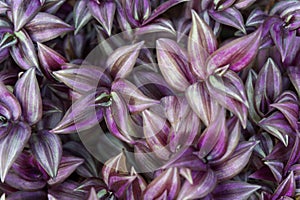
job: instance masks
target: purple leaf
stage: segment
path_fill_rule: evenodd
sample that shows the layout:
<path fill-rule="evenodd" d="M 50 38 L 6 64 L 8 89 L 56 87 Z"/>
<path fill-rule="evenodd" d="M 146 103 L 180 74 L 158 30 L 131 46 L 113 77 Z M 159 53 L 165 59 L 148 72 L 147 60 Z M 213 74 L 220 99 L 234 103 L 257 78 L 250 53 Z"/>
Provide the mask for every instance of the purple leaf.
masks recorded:
<path fill-rule="evenodd" d="M 278 182 L 276 183 L 280 183 L 282 179 L 282 177 L 284 165 L 282 162 L 274 161 L 266 161 L 268 162 L 264 162 L 266 166 L 268 166 L 275 179 Z"/>
<path fill-rule="evenodd" d="M 134 142 L 133 141 L 132 136 L 139 137 L 140 137 L 139 132 L 143 131 L 138 129 L 142 127 L 137 127 L 137 126 L 131 117 L 129 113 L 127 108 L 126 103 L 119 93 L 115 92 L 111 92 L 112 99 L 112 103 L 110 107 L 106 109 L 105 114 L 105 118 L 107 126 L 111 133 L 120 139 L 128 143 Z"/>
<path fill-rule="evenodd" d="M 199 141 L 198 146 L 199 150 L 198 155 L 200 158 L 204 158 L 212 152 L 210 151 L 214 151 L 214 148 L 218 148 L 218 143 L 221 139 L 223 142 L 223 144 L 221 144 L 222 147 L 221 151 L 225 151 L 224 147 L 225 147 L 226 136 L 227 134 L 227 129 L 225 125 L 225 113 L 224 109 L 221 109 L 218 114 L 217 118 L 213 121 L 212 121 L 201 135 Z"/>
<path fill-rule="evenodd" d="M 144 21 L 142 25 L 148 24 L 148 23 L 157 18 L 157 17 L 165 12 L 172 7 L 180 3 L 185 2 L 190 0 L 169 0 L 163 3 L 158 7 L 154 10 L 153 11 L 151 15 L 148 19 Z"/>
<path fill-rule="evenodd" d="M 227 182 L 223 182 L 217 185 L 213 192 L 213 198 L 217 200 L 237 199 L 248 199 L 250 195 L 260 188 L 261 187 L 257 185 L 253 185 L 245 182 L 229 181 Z"/>
<path fill-rule="evenodd" d="M 140 112 L 154 105 L 159 104 L 159 101 L 149 98 L 142 93 L 135 85 L 128 81 L 124 79 L 117 79 L 119 80 L 113 82 L 112 87 L 112 91 L 116 91 L 120 93 L 125 100 L 131 113 Z"/>
<path fill-rule="evenodd" d="M 60 122 L 52 131 L 53 133 L 57 133 L 64 134 L 78 132 L 88 129 L 99 123 L 102 119 L 103 115 L 103 110 L 101 105 L 102 104 L 97 102 L 97 98 L 104 97 L 104 99 L 107 95 L 108 97 L 107 90 L 102 88 L 98 90 L 100 91 L 93 91 L 89 94 L 85 96 L 83 96 L 73 103 L 73 104 L 68 110 L 61 121 Z"/>
<path fill-rule="evenodd" d="M 220 108 L 219 104 L 210 96 L 207 86 L 202 82 L 198 82 L 188 87 L 185 93 L 186 98 L 193 111 L 194 111 L 206 126 L 208 126 L 211 122 L 215 120 L 216 116 L 219 112 Z"/>
<path fill-rule="evenodd" d="M 157 54 L 158 64 L 163 76 L 164 77 L 166 82 L 173 88 L 183 93 L 190 84 L 189 81 L 189 70 L 188 57 L 185 51 L 183 51 L 179 45 L 174 41 L 169 39 L 160 39 L 156 41 Z"/>
<path fill-rule="evenodd" d="M 10 51 L 12 56 L 14 60 L 21 68 L 26 70 L 32 67 L 37 67 L 39 66 L 37 57 L 36 53 L 35 48 L 30 37 L 29 36 L 25 31 L 21 30 L 22 31 L 16 32 L 14 33 L 18 40 L 18 42 L 16 45 L 12 46 Z"/>
<path fill-rule="evenodd" d="M 41 3 L 40 0 L 12 0 L 12 11 L 13 21 L 15 29 L 15 31 L 18 31 L 28 22 L 38 13 L 41 7 Z"/>
<path fill-rule="evenodd" d="M 142 112 L 143 120 L 143 127 L 145 138 L 149 146 L 156 155 L 160 158 L 166 160 L 170 157 L 170 152 L 167 147 L 167 137 L 169 133 L 170 129 L 169 123 L 168 123 L 166 119 L 161 117 L 153 112 L 149 110 L 146 110 Z"/>
<path fill-rule="evenodd" d="M 270 200 L 275 200 L 279 198 L 280 197 L 285 196 L 290 197 L 294 197 L 296 188 L 296 184 L 294 179 L 294 175 L 293 172 L 291 172 L 286 179 L 282 181 L 282 182 L 277 188 L 272 196 L 272 199 Z"/>
<path fill-rule="evenodd" d="M 258 26 L 260 25 L 265 21 L 268 16 L 266 13 L 259 9 L 254 9 L 250 14 L 246 22 L 246 26 Z"/>
<path fill-rule="evenodd" d="M 293 45 L 295 45 L 296 33 L 295 31 L 290 31 L 286 30 L 281 27 L 281 24 L 274 24 L 271 29 L 270 32 L 273 40 L 281 55 L 281 59 L 283 63 L 284 62 L 287 56 L 291 51 L 293 49 Z"/>
<path fill-rule="evenodd" d="M 241 122 L 243 127 L 245 128 L 246 127 L 247 117 L 247 113 L 248 103 L 243 83 L 241 79 L 239 78 L 237 74 L 229 70 L 221 77 L 217 75 L 214 76 L 210 76 L 206 84 L 207 87 L 211 97 L 212 97 L 220 104 L 232 112 L 238 117 Z"/>
<path fill-rule="evenodd" d="M 81 165 L 84 161 L 83 159 L 71 156 L 62 156 L 61 161 L 59 164 L 57 174 L 57 176 L 52 178 L 48 180 L 48 184 L 52 185 L 61 183 L 67 179 L 77 168 L 77 167 Z"/>
<path fill-rule="evenodd" d="M 4 182 L 6 175 L 8 171 L 23 149 L 27 143 L 29 139 L 31 132 L 30 128 L 27 124 L 23 123 L 19 123 L 15 125 L 14 125 L 7 136 L 6 136 L 0 140 L 0 160 L 1 158 L 0 167 L 0 173 L 1 181 Z"/>
<path fill-rule="evenodd" d="M 41 66 L 42 73 L 43 71 L 47 77 L 50 78 L 52 77 L 50 73 L 57 70 L 61 69 L 61 65 L 65 63 L 66 61 L 66 59 L 61 55 L 52 49 L 47 46 L 40 43 L 37 43 L 38 51 L 38 55 Z"/>
<path fill-rule="evenodd" d="M 86 65 L 80 65 L 70 64 L 66 63 L 68 64 L 62 65 L 63 69 L 53 72 L 54 77 L 65 84 L 66 85 L 71 89 L 81 94 L 84 94 L 92 90 L 94 90 L 99 86 L 110 87 L 112 81 L 110 76 L 106 73 L 104 69 L 98 66 Z"/>
<path fill-rule="evenodd" d="M 42 11 L 44 11 L 51 14 L 55 14 L 61 7 L 66 1 L 67 0 L 39 0 L 41 1 L 43 6 L 42 7 Z"/>
<path fill-rule="evenodd" d="M 126 78 L 131 72 L 136 62 L 138 56 L 141 49 L 144 44 L 144 41 L 131 45 L 124 46 L 117 49 L 111 54 L 107 61 L 106 66 L 110 68 L 110 73 L 114 79 L 122 78 Z"/>
<path fill-rule="evenodd" d="M 274 112 L 274 113 L 267 117 L 262 119 L 258 124 L 261 127 L 269 133 L 276 137 L 277 138 L 286 146 L 288 145 L 289 141 L 289 134 L 291 134 L 294 132 L 291 127 L 289 123 L 281 112 Z"/>
<path fill-rule="evenodd" d="M 209 26 L 201 19 L 195 11 L 192 11 L 192 26 L 189 34 L 188 45 L 188 51 L 190 56 L 190 60 L 192 68 L 196 75 L 202 79 L 205 79 L 207 75 L 206 68 L 205 64 L 207 59 L 217 48 L 217 41 L 215 36 L 213 32 Z"/>
<path fill-rule="evenodd" d="M 290 80 L 292 83 L 298 94 L 299 99 L 300 97 L 300 68 L 298 67 L 292 67 L 292 66 L 287 68 L 287 72 Z"/>
<path fill-rule="evenodd" d="M 17 99 L 6 87 L 1 81 L 0 84 L 0 102 L 7 108 L 11 115 L 13 120 L 18 120 L 21 115 L 21 107 Z"/>
<path fill-rule="evenodd" d="M 89 10 L 88 5 L 89 1 L 87 0 L 83 0 L 81 1 L 77 1 L 75 5 L 74 6 L 73 14 L 75 26 L 75 35 L 92 19 L 92 15 L 90 11 Z"/>
<path fill-rule="evenodd" d="M 15 200 L 20 199 L 24 200 L 41 199 L 47 199 L 47 195 L 46 192 L 42 191 L 17 191 L 19 192 L 15 192 L 9 195 L 6 199 L 7 200 Z"/>
<path fill-rule="evenodd" d="M 239 143 L 239 141 L 241 133 L 241 127 L 239 122 L 237 118 L 236 117 L 232 120 L 226 123 L 226 125 L 228 129 L 228 135 L 225 135 L 225 139 L 227 139 L 227 146 L 225 149 L 225 151 L 221 157 L 216 159 L 209 160 L 210 163 L 215 165 L 223 162 L 229 158 L 234 152 Z M 219 143 L 224 141 L 223 139 L 219 141 Z M 220 144 L 223 145 L 225 144 Z"/>
<path fill-rule="evenodd" d="M 243 9 L 247 8 L 252 4 L 257 1 L 255 0 L 237 0 L 234 5 L 234 7 L 236 7 L 238 9 Z"/>
<path fill-rule="evenodd" d="M 111 34 L 114 16 L 116 8 L 116 4 L 112 1 L 103 1 L 100 3 L 97 2 L 97 0 L 90 0 L 88 4 L 89 10 L 90 12 L 93 16 L 102 26 L 105 30 L 108 35 L 110 36 Z"/>
<path fill-rule="evenodd" d="M 156 72 L 147 71 L 143 70 L 134 70 L 133 72 L 133 76 L 135 85 L 139 87 L 139 91 L 140 90 L 147 96 L 154 99 L 158 99 L 158 100 L 166 96 L 173 96 L 174 93 L 162 76 Z"/>
<path fill-rule="evenodd" d="M 41 12 L 39 12 L 25 27 L 33 40 L 39 42 L 45 42 L 53 39 L 64 34 L 73 30 L 73 29 L 74 28 L 67 24 L 59 18 L 53 15 L 47 13 Z"/>
<path fill-rule="evenodd" d="M 146 25 L 138 28 L 135 33 L 136 35 L 140 35 L 159 32 L 169 33 L 173 35 L 176 35 L 176 30 L 174 29 L 172 21 L 168 19 L 159 18 L 159 19 L 154 20 L 153 23 L 149 24 Z"/>
<path fill-rule="evenodd" d="M 114 174 L 115 172 L 122 173 L 124 174 L 128 172 L 126 164 L 126 157 L 124 154 L 124 152 L 121 152 L 121 153 L 114 157 L 113 157 L 104 163 L 104 165 L 102 169 L 103 180 L 106 184 L 107 185 L 109 184 L 109 180 L 110 176 Z"/>
<path fill-rule="evenodd" d="M 150 183 L 145 190 L 143 195 L 144 199 L 175 199 L 177 195 L 180 190 L 180 181 L 179 172 L 177 168 L 169 168 L 163 172 Z"/>
<path fill-rule="evenodd" d="M 193 178 L 193 184 L 191 184 L 187 181 L 185 181 L 181 188 L 180 193 L 179 193 L 177 198 L 180 199 L 199 199 L 204 197 L 210 193 L 214 188 L 216 185 L 217 180 L 215 175 L 213 171 L 209 169 L 207 172 L 198 172 Z"/>
<path fill-rule="evenodd" d="M 257 123 L 261 118 L 260 117 L 256 110 L 255 103 L 255 97 L 254 93 L 255 83 L 257 79 L 257 74 L 252 70 L 251 69 L 248 73 L 248 76 L 245 85 L 245 87 L 247 94 L 249 104 L 249 108 L 248 111 L 250 116 L 253 121 Z"/>
<path fill-rule="evenodd" d="M 41 119 L 42 115 L 42 100 L 40 94 L 40 90 L 38 82 L 36 76 L 36 72 L 35 68 L 30 68 L 25 72 L 17 82 L 15 87 L 14 92 L 21 105 L 22 109 L 22 115 L 24 118 L 30 125 L 35 124 Z"/>
<path fill-rule="evenodd" d="M 35 180 L 37 181 L 27 180 L 25 179 L 12 172 L 9 172 L 6 177 L 5 179 L 5 183 L 19 190 L 28 191 L 41 190 L 46 186 L 46 182 L 43 180 Z"/>
<path fill-rule="evenodd" d="M 59 164 L 61 159 L 62 153 L 62 145 L 59 137 L 56 135 L 47 131 L 44 131 L 39 133 L 35 134 L 32 135 L 30 140 L 29 143 L 33 154 L 35 158 L 43 168 L 48 174 L 51 177 L 55 177 L 57 174 Z"/>
<path fill-rule="evenodd" d="M 193 145 L 198 139 L 198 132 L 201 127 L 199 118 L 197 116 L 194 112 L 190 111 L 186 117 L 178 123 L 178 127 L 176 130 L 176 127 L 172 129 L 171 133 L 169 136 L 170 140 L 169 145 L 171 151 L 174 152 L 178 151 L 178 150 L 186 148 Z"/>
<path fill-rule="evenodd" d="M 260 111 L 260 115 L 262 115 L 261 111 L 262 112 L 265 113 L 268 111 L 268 107 L 267 107 L 270 103 L 274 102 L 281 92 L 282 88 L 282 79 L 280 70 L 271 58 L 269 58 L 263 67 L 260 71 L 257 78 L 255 86 L 255 94 L 254 92 L 255 100 L 255 104 L 256 108 Z"/>
<path fill-rule="evenodd" d="M 230 8 L 230 7 L 226 9 L 221 11 L 210 10 L 209 13 L 212 18 L 218 22 L 238 29 L 244 33 L 246 33 L 246 30 L 245 30 L 243 17 L 240 12 L 240 11 L 235 8 Z"/>
<path fill-rule="evenodd" d="M 190 111 L 190 109 L 187 103 L 187 102 L 186 98 L 179 96 L 167 96 L 163 98 L 162 97 L 161 101 L 164 111 L 165 115 L 172 126 L 175 130 L 178 130 L 179 127 L 182 122 L 188 115 Z"/>
<path fill-rule="evenodd" d="M 233 154 L 226 160 L 222 163 L 213 166 L 213 168 L 217 177 L 218 181 L 221 181 L 228 180 L 241 172 L 247 164 L 249 160 L 253 150 L 257 142 L 243 142 L 238 145 L 238 146 Z"/>
<path fill-rule="evenodd" d="M 261 33 L 261 28 L 251 34 L 242 37 L 234 40 L 226 44 L 214 52 L 210 57 L 206 63 L 206 65 L 208 68 L 208 74 L 213 73 L 216 69 L 224 66 L 229 65 L 229 69 L 235 71 L 239 71 L 248 66 L 252 62 L 255 57 L 257 53 L 260 41 Z"/>
<path fill-rule="evenodd" d="M 151 4 L 150 0 L 134 0 L 133 3 L 133 18 L 134 16 L 135 20 L 141 21 L 139 20 L 145 20 L 150 16 L 151 12 Z"/>
<path fill-rule="evenodd" d="M 271 104 L 269 106 L 277 109 L 283 114 L 290 124 L 291 126 L 295 131 L 298 130 L 298 123 L 297 123 L 299 116 L 299 108 L 297 96 L 292 92 L 287 91 L 287 92 L 282 93 L 278 98 L 275 103 Z"/>

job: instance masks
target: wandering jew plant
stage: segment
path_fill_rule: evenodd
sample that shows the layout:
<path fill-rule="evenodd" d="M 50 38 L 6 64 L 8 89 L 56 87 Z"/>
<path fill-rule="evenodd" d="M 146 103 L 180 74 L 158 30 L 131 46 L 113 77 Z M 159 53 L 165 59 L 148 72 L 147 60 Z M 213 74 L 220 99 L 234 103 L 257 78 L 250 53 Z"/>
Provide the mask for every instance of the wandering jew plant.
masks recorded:
<path fill-rule="evenodd" d="M 300 199 L 300 14 L 300 0 L 90 0 L 0 0 L 0 200 L 102 200 L 107 199 L 150 200 L 154 199 L 179 200 L 197 199 L 206 200 L 284 200 Z"/>

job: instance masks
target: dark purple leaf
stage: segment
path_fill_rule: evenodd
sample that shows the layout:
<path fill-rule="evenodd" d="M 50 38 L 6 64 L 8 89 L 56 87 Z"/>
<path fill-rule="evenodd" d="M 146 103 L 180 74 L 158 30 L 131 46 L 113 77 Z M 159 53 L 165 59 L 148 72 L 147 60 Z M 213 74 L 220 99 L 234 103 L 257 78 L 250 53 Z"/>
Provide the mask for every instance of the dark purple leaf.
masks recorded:
<path fill-rule="evenodd" d="M 18 31 L 35 16 L 39 11 L 41 7 L 41 3 L 40 0 L 12 0 L 12 11 L 13 21 L 15 29 L 15 31 Z"/>
<path fill-rule="evenodd" d="M 210 27 L 206 24 L 204 20 L 201 19 L 195 11 L 192 11 L 192 24 L 191 29 L 189 34 L 188 45 L 188 52 L 189 52 L 192 69 L 198 77 L 202 78 L 200 79 L 205 79 L 207 75 L 207 70 L 205 64 L 207 59 L 217 48 L 217 41 L 215 36 L 213 32 Z"/>
<path fill-rule="evenodd" d="M 35 48 L 31 39 L 27 33 L 25 31 L 21 30 L 22 31 L 16 32 L 14 33 L 17 39 L 18 39 L 18 43 L 10 48 L 11 56 L 12 56 L 14 60 L 21 68 L 26 70 L 32 67 L 37 67 L 39 66 L 37 57 L 36 53 Z"/>
<path fill-rule="evenodd" d="M 67 24 L 59 18 L 53 15 L 47 13 L 41 12 L 39 12 L 25 27 L 33 40 L 39 42 L 45 42 L 53 39 L 64 34 L 73 30 L 73 27 Z"/>
<path fill-rule="evenodd" d="M 21 105 L 22 109 L 22 115 L 24 118 L 30 125 L 35 124 L 41 119 L 42 115 L 42 100 L 40 94 L 40 90 L 38 82 L 36 76 L 36 72 L 35 68 L 30 68 L 25 72 L 17 82 L 15 87 L 14 92 Z"/>
<path fill-rule="evenodd" d="M 112 28 L 114 16 L 116 8 L 116 4 L 112 1 L 103 1 L 100 3 L 96 1 L 98 0 L 90 0 L 88 5 L 89 9 L 90 12 L 93 16 L 102 26 L 105 30 L 108 35 L 111 35 Z"/>
<path fill-rule="evenodd" d="M 226 44 L 214 52 L 210 57 L 206 63 L 206 65 L 208 68 L 208 74 L 213 73 L 216 69 L 224 66 L 229 65 L 229 69 L 235 71 L 239 71 L 248 66 L 254 59 L 257 53 L 260 42 L 261 32 L 261 28 L 256 31 L 250 34 L 234 40 Z"/>
<path fill-rule="evenodd" d="M 256 185 L 249 184 L 249 183 L 233 181 L 229 181 L 227 182 L 223 182 L 216 187 L 213 192 L 213 198 L 217 200 L 237 199 L 248 199 L 249 196 L 257 190 L 260 189 L 260 186 Z"/>
<path fill-rule="evenodd" d="M 47 131 L 45 131 L 32 135 L 30 140 L 29 143 L 33 154 L 35 158 L 43 168 L 48 174 L 51 177 L 55 177 L 57 174 L 59 164 L 61 160 L 62 152 L 62 145 L 59 137 L 56 135 Z"/>
<path fill-rule="evenodd" d="M 0 143 L 0 160 L 1 158 L 0 167 L 0 173 L 1 181 L 4 182 L 6 175 L 8 171 L 23 149 L 27 143 L 29 139 L 31 132 L 30 127 L 26 124 L 21 122 L 15 125 L 14 125 L 6 137 L 1 138 Z"/>

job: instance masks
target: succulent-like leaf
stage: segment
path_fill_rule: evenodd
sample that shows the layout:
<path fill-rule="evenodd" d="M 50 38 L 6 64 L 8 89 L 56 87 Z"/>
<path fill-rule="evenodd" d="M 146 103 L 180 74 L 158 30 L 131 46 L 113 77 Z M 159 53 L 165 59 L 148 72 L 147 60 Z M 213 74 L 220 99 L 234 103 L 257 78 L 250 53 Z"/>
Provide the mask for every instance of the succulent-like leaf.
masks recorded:
<path fill-rule="evenodd" d="M 87 65 L 81 65 L 81 66 L 73 64 L 66 64 L 62 66 L 63 69 L 53 72 L 54 77 L 65 84 L 66 85 L 73 90 L 81 94 L 84 94 L 92 90 L 97 90 L 95 89 L 99 86 L 110 87 L 112 82 L 111 77 L 107 74 L 103 68 L 97 66 Z"/>
<path fill-rule="evenodd" d="M 21 107 L 17 99 L 6 87 L 1 81 L 0 84 L 0 102 L 7 108 L 10 113 L 9 115 L 11 115 L 13 120 L 17 120 L 21 115 Z"/>
<path fill-rule="evenodd" d="M 272 173 L 274 177 L 278 184 L 279 183 L 280 183 L 282 179 L 282 177 L 284 165 L 282 162 L 274 161 L 269 161 L 265 162 L 265 165 L 267 165 Z"/>
<path fill-rule="evenodd" d="M 81 1 L 77 1 L 75 5 L 74 6 L 73 14 L 75 26 L 75 34 L 76 34 L 92 19 L 92 15 L 90 11 L 89 10 L 88 5 L 89 1 L 87 0 L 83 0 Z"/>
<path fill-rule="evenodd" d="M 229 70 L 222 77 L 217 75 L 213 75 L 208 78 L 208 82 L 205 82 L 211 97 L 220 104 L 232 112 L 238 117 L 241 122 L 241 123 L 244 128 L 246 127 L 247 117 L 247 113 L 248 103 L 245 91 L 243 82 L 242 81 L 238 76 L 237 74 Z"/>
<path fill-rule="evenodd" d="M 100 3 L 97 2 L 97 0 L 90 0 L 88 4 L 89 10 L 90 12 L 93 16 L 102 26 L 106 32 L 110 37 L 111 34 L 113 21 L 116 8 L 116 6 L 115 2 L 111 1 L 104 1 Z"/>
<path fill-rule="evenodd" d="M 27 122 L 31 125 L 36 123 L 41 119 L 42 115 L 42 102 L 39 85 L 36 76 L 36 72 L 35 68 L 30 68 L 23 74 L 21 78 L 17 81 L 14 92 L 21 105 L 22 109 L 22 115 Z"/>
<path fill-rule="evenodd" d="M 298 94 L 299 99 L 300 97 L 300 69 L 299 67 L 295 67 L 291 66 L 292 67 L 288 67 L 287 72 L 290 79 L 292 83 Z"/>
<path fill-rule="evenodd" d="M 143 45 L 144 45 L 144 41 L 131 45 L 124 46 L 117 49 L 111 54 L 107 61 L 106 66 L 110 68 L 110 73 L 114 79 L 122 78 L 126 78 L 126 76 L 130 74 L 136 62 L 136 60 Z"/>
<path fill-rule="evenodd" d="M 243 9 L 248 7 L 256 1 L 257 0 L 237 0 L 234 5 L 234 7 L 236 7 L 238 9 Z"/>
<path fill-rule="evenodd" d="M 213 198 L 217 200 L 237 199 L 244 200 L 248 199 L 249 196 L 260 188 L 261 186 L 249 184 L 249 183 L 233 181 L 226 181 L 228 182 L 223 182 L 217 185 L 213 192 Z"/>
<path fill-rule="evenodd" d="M 195 73 L 199 77 L 202 79 L 205 79 L 207 74 L 206 69 L 207 71 L 205 64 L 207 59 L 217 48 L 217 41 L 215 36 L 213 32 L 210 27 L 206 24 L 204 20 L 201 19 L 195 11 L 192 11 L 192 24 L 191 29 L 189 34 L 188 45 L 188 52 L 189 52 L 192 69 Z"/>
<path fill-rule="evenodd" d="M 298 130 L 298 126 L 297 122 L 299 117 L 299 106 L 297 96 L 292 92 L 287 91 L 287 92 L 282 93 L 276 101 L 277 102 L 272 104 L 269 106 L 278 109 L 286 118 L 294 130 Z"/>
<path fill-rule="evenodd" d="M 249 15 L 249 16 L 245 24 L 247 25 L 245 26 L 258 26 L 263 23 L 266 18 L 267 18 L 267 14 L 261 10 L 259 9 L 254 9 Z"/>
<path fill-rule="evenodd" d="M 250 116 L 253 121 L 257 123 L 261 118 L 257 112 L 256 110 L 255 101 L 255 97 L 254 93 L 255 83 L 257 79 L 257 74 L 252 70 L 250 70 L 248 74 L 247 81 L 246 79 L 245 87 L 247 94 L 249 104 L 249 108 L 248 111 Z"/>
<path fill-rule="evenodd" d="M 296 33 L 295 31 L 290 31 L 282 29 L 281 24 L 274 24 L 271 29 L 270 32 L 273 40 L 281 55 L 281 59 L 283 63 L 284 62 L 287 56 L 291 51 L 292 47 L 292 45 L 295 45 Z"/>
<path fill-rule="evenodd" d="M 186 200 L 189 199 L 197 199 L 202 198 L 209 194 L 214 188 L 216 184 L 217 180 L 215 175 L 213 171 L 209 169 L 207 172 L 198 172 L 193 178 L 193 184 L 191 184 L 187 181 L 185 181 L 181 188 L 180 192 L 178 195 L 178 199 Z"/>
<path fill-rule="evenodd" d="M 64 34 L 73 30 L 73 27 L 72 27 L 63 21 L 59 18 L 53 15 L 47 13 L 41 12 L 39 12 L 25 27 L 33 40 L 39 42 L 45 42 L 53 39 Z"/>
<path fill-rule="evenodd" d="M 30 180 L 26 180 L 26 179 L 19 176 L 16 173 L 10 172 L 6 175 L 5 182 L 5 183 L 19 190 L 28 191 L 41 190 L 46 186 L 46 182 L 43 180 L 36 180 L 34 181 Z"/>
<path fill-rule="evenodd" d="M 0 173 L 1 181 L 4 182 L 6 175 L 8 171 L 23 149 L 27 143 L 29 139 L 31 132 L 30 127 L 26 124 L 21 122 L 13 126 L 9 133 L 4 137 L 0 139 Z"/>
<path fill-rule="evenodd" d="M 51 72 L 54 71 L 61 69 L 61 65 L 65 63 L 66 61 L 66 59 L 61 55 L 52 49 L 47 46 L 40 43 L 37 43 L 38 51 L 38 57 L 41 65 L 41 69 L 45 74 L 48 78 L 51 78 Z"/>
<path fill-rule="evenodd" d="M 276 112 L 268 116 L 260 121 L 259 122 L 259 126 L 260 126 L 269 133 L 276 137 L 286 146 L 289 144 L 289 134 L 293 133 L 293 131 L 290 125 L 284 116 L 284 115 L 279 112 Z"/>
<path fill-rule="evenodd" d="M 39 163 L 48 174 L 51 177 L 55 177 L 57 174 L 59 164 L 61 160 L 62 152 L 62 145 L 59 137 L 56 135 L 47 131 L 45 131 L 32 135 L 29 142 L 34 156 Z"/>
<path fill-rule="evenodd" d="M 70 141 L 64 145 L 64 150 L 65 150 L 72 153 L 72 155 L 76 156 L 76 157 L 84 159 L 84 161 L 77 169 L 77 173 L 84 177 L 88 178 L 93 177 L 98 177 L 98 175 L 97 164 L 93 158 L 83 145 L 73 141 Z"/>
<path fill-rule="evenodd" d="M 270 57 L 264 66 L 259 73 L 256 81 L 255 88 L 255 104 L 257 109 L 261 112 L 265 113 L 268 111 L 268 107 L 267 107 L 270 103 L 274 102 L 281 92 L 282 88 L 282 80 L 281 73 L 277 66 L 271 58 Z"/>
<path fill-rule="evenodd" d="M 218 148 L 219 147 L 215 145 L 219 142 L 219 140 L 223 140 L 223 146 L 223 151 L 224 150 L 227 132 L 227 129 L 225 125 L 225 113 L 224 109 L 221 109 L 216 119 L 211 123 L 208 126 L 202 134 L 201 134 L 198 145 L 199 149 L 198 156 L 201 158 L 205 158 L 215 147 Z"/>
<path fill-rule="evenodd" d="M 166 119 L 161 117 L 153 112 L 149 110 L 146 110 L 142 112 L 143 120 L 143 127 L 145 138 L 149 146 L 156 154 L 159 158 L 166 160 L 170 157 L 170 153 L 167 147 L 167 137 L 169 133 L 170 129 L 169 124 Z"/>
<path fill-rule="evenodd" d="M 84 162 L 84 160 L 80 158 L 72 156 L 62 156 L 61 161 L 59 164 L 57 173 L 56 177 L 52 177 L 54 178 L 48 180 L 48 184 L 52 185 L 61 183 L 67 179 L 77 168 L 79 166 Z"/>
<path fill-rule="evenodd" d="M 133 3 L 133 16 L 136 20 L 140 21 L 141 20 L 145 20 L 150 16 L 151 12 L 151 4 L 150 0 L 134 0 Z"/>
<path fill-rule="evenodd" d="M 12 0 L 12 12 L 13 20 L 15 31 L 18 31 L 35 16 L 39 11 L 41 7 L 41 3 L 40 0 Z"/>
<path fill-rule="evenodd" d="M 180 3 L 185 2 L 190 0 L 169 0 L 164 3 L 163 3 L 158 7 L 154 10 L 153 11 L 151 15 L 148 19 L 144 21 L 142 25 L 144 25 L 148 23 L 157 18 L 157 17 L 165 12 L 172 7 Z"/>
<path fill-rule="evenodd" d="M 285 196 L 290 197 L 294 197 L 296 188 L 296 184 L 294 178 L 294 174 L 295 173 L 291 172 L 290 173 L 286 179 L 282 181 L 282 182 L 277 188 L 274 193 L 272 197 L 272 200 L 278 199 L 280 197 Z"/>
<path fill-rule="evenodd" d="M 188 57 L 185 51 L 181 49 L 181 48 L 175 41 L 168 39 L 160 39 L 156 41 L 157 54 L 158 64 L 164 78 L 167 83 L 173 88 L 178 91 L 182 92 L 186 90 L 186 88 L 190 85 L 189 81 L 192 76 L 191 74 L 189 77 L 189 70 Z"/>
<path fill-rule="evenodd" d="M 243 17 L 239 10 L 238 10 L 235 8 L 227 8 L 227 9 L 220 11 L 216 11 L 212 10 L 211 9 L 209 13 L 212 18 L 218 22 L 238 29 L 244 33 L 246 33 L 246 30 L 245 30 Z"/>
<path fill-rule="evenodd" d="M 222 181 L 227 180 L 233 177 L 239 173 L 240 173 L 247 164 L 249 160 L 253 150 L 257 142 L 244 142 L 239 144 L 235 151 L 227 160 L 222 163 L 215 165 L 213 168 L 217 177 L 218 181 Z"/>
<path fill-rule="evenodd" d="M 102 95 L 107 96 L 107 90 L 105 89 L 100 89 L 100 91 L 94 91 L 87 95 L 83 96 L 73 103 L 73 104 L 68 110 L 65 114 L 63 118 L 60 122 L 60 123 L 51 131 L 55 133 L 60 133 L 64 134 L 78 132 L 88 129 L 92 127 L 101 121 L 103 116 L 103 111 L 102 106 L 98 104 L 97 100 L 97 96 L 98 97 Z"/>
<path fill-rule="evenodd" d="M 25 31 L 21 30 L 22 31 L 16 32 L 14 33 L 18 40 L 18 43 L 10 48 L 11 56 L 12 56 L 14 60 L 21 68 L 26 70 L 32 67 L 37 67 L 39 66 L 37 56 L 35 50 L 35 48 L 30 37 Z"/>
<path fill-rule="evenodd" d="M 155 198 L 160 199 L 160 198 L 165 199 L 163 198 L 170 199 L 175 199 L 180 189 L 180 181 L 179 172 L 177 168 L 169 168 L 163 172 L 157 177 L 149 184 L 144 192 L 143 197 L 144 195 L 144 199 L 151 199 Z"/>
<path fill-rule="evenodd" d="M 124 79 L 117 79 L 119 80 L 113 82 L 112 87 L 112 91 L 116 91 L 119 92 L 126 101 L 126 103 L 128 106 L 129 110 L 131 113 L 140 112 L 154 105 L 159 104 L 159 102 L 160 101 L 149 98 L 142 93 L 135 85 L 128 81 Z"/>
<path fill-rule="evenodd" d="M 250 34 L 234 40 L 226 44 L 214 52 L 210 57 L 206 63 L 206 65 L 208 68 L 208 74 L 213 73 L 216 69 L 224 66 L 229 65 L 229 69 L 235 71 L 239 71 L 248 66 L 252 62 L 255 57 L 257 53 L 260 42 L 261 33 L 262 29 L 261 28 L 256 31 Z"/>
<path fill-rule="evenodd" d="M 207 87 L 204 82 L 197 82 L 187 88 L 185 95 L 189 105 L 190 105 L 193 110 L 207 127 L 211 123 L 215 120 L 217 114 L 219 113 L 220 107 L 216 100 L 210 96 L 210 94 Z"/>
<path fill-rule="evenodd" d="M 234 118 L 233 120 L 226 123 L 226 125 L 228 129 L 228 136 L 225 136 L 225 139 L 227 139 L 227 148 L 226 146 L 225 151 L 223 154 L 220 158 L 208 160 L 212 164 L 219 164 L 223 162 L 229 158 L 234 152 L 239 143 L 239 140 L 241 132 L 241 127 L 239 122 L 237 118 Z M 218 142 L 222 141 L 223 143 L 223 139 Z"/>

